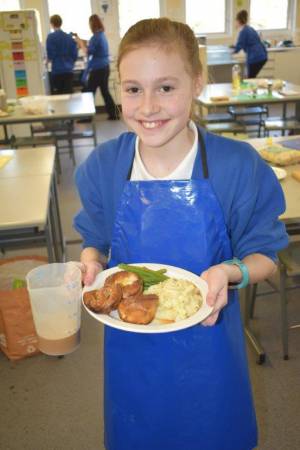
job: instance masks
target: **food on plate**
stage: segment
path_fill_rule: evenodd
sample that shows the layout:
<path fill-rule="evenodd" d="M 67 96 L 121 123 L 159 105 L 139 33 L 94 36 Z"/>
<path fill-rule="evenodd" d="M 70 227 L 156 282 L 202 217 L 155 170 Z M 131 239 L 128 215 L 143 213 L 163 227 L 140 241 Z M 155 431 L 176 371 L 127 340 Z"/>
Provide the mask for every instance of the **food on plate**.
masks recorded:
<path fill-rule="evenodd" d="M 108 277 L 105 281 L 104 286 L 114 286 L 119 285 L 122 289 L 122 298 L 125 298 L 142 293 L 143 289 L 143 282 L 140 277 L 136 274 L 128 271 L 121 271 L 113 274 Z"/>
<path fill-rule="evenodd" d="M 111 285 L 102 287 L 102 288 L 90 291 L 84 293 L 83 300 L 85 305 L 94 312 L 108 314 L 113 310 L 117 308 L 122 298 L 122 289 L 120 285 L 116 284 L 117 285 Z"/>
<path fill-rule="evenodd" d="M 121 264 L 118 267 L 126 269 L 115 273 L 107 277 L 102 288 L 95 290 L 85 292 L 83 299 L 85 305 L 94 312 L 108 314 L 112 311 L 117 309 L 121 320 L 131 323 L 137 324 L 146 325 L 152 322 L 163 324 L 171 323 L 185 319 L 189 317 L 199 310 L 202 304 L 202 297 L 198 288 L 191 282 L 187 280 L 168 277 L 165 273 L 167 269 L 153 270 L 144 267 Z"/>
<path fill-rule="evenodd" d="M 157 310 L 158 302 L 158 296 L 153 294 L 141 294 L 136 296 L 128 297 L 121 301 L 118 307 L 118 311 L 121 319 L 126 322 L 137 324 L 141 324 L 146 325 L 153 321 L 155 314 Z"/>
<path fill-rule="evenodd" d="M 203 302 L 201 294 L 198 288 L 190 281 L 181 279 L 169 278 L 169 279 L 158 284 L 152 286 L 145 291 L 146 294 L 156 294 L 159 298 L 158 306 L 155 318 L 155 322 L 160 323 L 167 323 L 174 322 L 188 318 L 199 310 Z"/>
<path fill-rule="evenodd" d="M 137 266 L 124 264 L 119 264 L 118 267 L 126 271 L 132 272 L 139 276 L 140 279 L 142 279 L 144 288 L 145 289 L 150 286 L 154 284 L 156 284 L 169 278 L 165 275 L 166 269 L 154 270 L 152 270 L 146 267 Z"/>
<path fill-rule="evenodd" d="M 284 166 L 294 164 L 300 163 L 300 152 L 296 150 L 288 150 L 283 147 L 277 146 L 273 146 L 268 148 L 268 147 L 264 148 L 259 151 L 262 158 L 269 162 L 273 164 Z"/>

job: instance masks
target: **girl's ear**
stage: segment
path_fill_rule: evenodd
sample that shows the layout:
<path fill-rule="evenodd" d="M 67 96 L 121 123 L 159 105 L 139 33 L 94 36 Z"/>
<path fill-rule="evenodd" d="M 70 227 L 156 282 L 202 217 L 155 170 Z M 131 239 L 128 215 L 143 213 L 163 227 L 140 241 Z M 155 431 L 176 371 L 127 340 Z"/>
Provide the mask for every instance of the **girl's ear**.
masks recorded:
<path fill-rule="evenodd" d="M 203 88 L 203 79 L 201 75 L 200 75 L 198 76 L 197 76 L 194 82 L 194 96 L 197 97 L 200 95 Z"/>

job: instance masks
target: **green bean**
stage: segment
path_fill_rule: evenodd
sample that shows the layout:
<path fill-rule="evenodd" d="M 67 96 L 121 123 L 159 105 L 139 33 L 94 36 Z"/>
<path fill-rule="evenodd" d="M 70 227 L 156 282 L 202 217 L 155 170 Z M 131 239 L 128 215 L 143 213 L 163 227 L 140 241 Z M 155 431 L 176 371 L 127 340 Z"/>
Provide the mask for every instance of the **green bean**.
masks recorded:
<path fill-rule="evenodd" d="M 118 267 L 124 270 L 135 273 L 136 274 L 143 280 L 144 288 L 146 289 L 152 285 L 157 284 L 162 281 L 163 281 L 169 278 L 165 275 L 166 269 L 160 269 L 156 271 L 154 270 L 149 269 L 146 267 L 123 264 L 123 263 L 118 265 Z"/>

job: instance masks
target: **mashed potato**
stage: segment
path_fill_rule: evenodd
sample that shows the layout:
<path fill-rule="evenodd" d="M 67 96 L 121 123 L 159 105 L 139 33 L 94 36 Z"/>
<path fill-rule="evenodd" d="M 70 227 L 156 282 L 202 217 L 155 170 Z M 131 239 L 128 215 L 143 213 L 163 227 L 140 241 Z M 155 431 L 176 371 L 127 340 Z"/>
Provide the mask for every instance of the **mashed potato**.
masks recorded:
<path fill-rule="evenodd" d="M 186 280 L 171 278 L 150 287 L 143 293 L 148 294 L 156 294 L 159 298 L 158 308 L 153 322 L 165 322 L 165 323 L 177 321 L 185 319 L 189 317 L 199 310 L 202 304 L 202 298 L 199 289 L 191 282 Z"/>

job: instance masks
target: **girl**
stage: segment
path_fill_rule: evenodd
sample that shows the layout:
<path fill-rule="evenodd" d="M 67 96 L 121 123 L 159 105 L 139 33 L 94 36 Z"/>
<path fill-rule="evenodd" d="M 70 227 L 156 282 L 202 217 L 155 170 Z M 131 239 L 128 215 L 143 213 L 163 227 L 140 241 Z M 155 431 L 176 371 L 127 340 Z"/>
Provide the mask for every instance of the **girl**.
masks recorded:
<path fill-rule="evenodd" d="M 268 60 L 267 51 L 261 40 L 259 35 L 253 28 L 248 25 L 248 13 L 246 10 L 242 10 L 237 13 L 236 18 L 237 28 L 240 30 L 237 42 L 234 48 L 234 53 L 238 53 L 241 49 L 246 53 L 247 73 L 248 78 L 256 78 L 259 72 Z"/>
<path fill-rule="evenodd" d="M 119 47 L 118 66 L 120 77 L 123 118 L 133 132 L 126 133 L 96 149 L 77 171 L 76 180 L 83 207 L 75 219 L 75 227 L 83 235 L 84 247 L 80 258 L 84 266 L 84 283 L 90 284 L 106 264 L 113 266 L 119 263 L 154 262 L 178 266 L 198 274 L 207 280 L 209 288 L 208 302 L 214 306 L 213 314 L 202 324 L 181 331 L 162 334 L 137 334 L 106 327 L 104 353 L 105 377 L 105 445 L 108 450 L 251 450 L 257 445 L 256 421 L 251 394 L 237 291 L 228 289 L 229 284 L 236 288 L 265 279 L 275 271 L 276 252 L 287 244 L 284 226 L 276 219 L 284 210 L 284 198 L 279 184 L 272 171 L 249 145 L 205 132 L 189 119 L 193 100 L 200 93 L 202 81 L 197 41 L 188 25 L 161 18 L 140 21 L 128 30 Z"/>
<path fill-rule="evenodd" d="M 87 47 L 84 41 L 77 36 L 76 40 L 78 44 L 88 56 L 88 61 L 86 69 L 83 76 L 83 80 L 86 85 L 85 91 L 96 93 L 98 87 L 99 87 L 104 101 L 106 110 L 108 114 L 108 120 L 118 120 L 119 116 L 117 109 L 108 87 L 110 71 L 109 62 L 109 52 L 108 43 L 104 31 L 104 26 L 99 16 L 94 14 L 89 17 L 89 25 L 93 35 L 91 38 Z"/>

